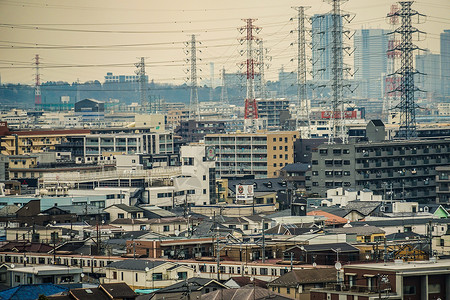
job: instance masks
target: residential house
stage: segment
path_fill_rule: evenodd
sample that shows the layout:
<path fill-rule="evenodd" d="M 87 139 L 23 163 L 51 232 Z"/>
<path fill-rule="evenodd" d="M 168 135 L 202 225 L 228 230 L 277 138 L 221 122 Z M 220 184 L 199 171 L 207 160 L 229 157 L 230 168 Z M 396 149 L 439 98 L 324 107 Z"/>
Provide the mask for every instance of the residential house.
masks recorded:
<path fill-rule="evenodd" d="M 189 267 L 176 264 L 172 262 L 161 260 L 128 259 L 126 260 L 112 262 L 105 267 L 106 277 L 102 279 L 103 283 L 115 283 L 124 282 L 129 285 L 132 289 L 145 289 L 151 287 L 153 289 L 160 289 L 171 285 L 180 281 L 183 281 L 194 276 L 194 270 Z"/>
<path fill-rule="evenodd" d="M 25 284 L 36 284 L 49 283 L 58 284 L 77 283 L 81 281 L 81 277 L 82 269 L 78 268 L 63 266 L 49 265 L 43 266 L 21 267 L 12 268 L 8 270 L 8 276 L 10 280 L 9 285 L 12 287 Z"/>
<path fill-rule="evenodd" d="M 334 243 L 330 244 L 297 245 L 296 245 L 284 251 L 284 260 L 287 261 L 291 260 L 305 264 L 332 265 L 339 261 L 343 264 L 352 262 L 359 261 L 359 249 L 347 243 Z"/>
<path fill-rule="evenodd" d="M 46 297 L 50 300 L 130 300 L 135 299 L 138 295 L 125 283 L 104 283 L 96 287 L 72 289 L 63 295 L 59 295 L 48 297 Z"/>
<path fill-rule="evenodd" d="M 181 281 L 167 287 L 157 290 L 153 294 L 152 300 L 164 299 L 165 300 L 173 300 L 184 299 L 187 295 L 192 299 L 199 299 L 203 295 L 215 291 L 228 289 L 227 286 L 215 280 L 197 277 L 193 277 L 186 280 Z"/>
<path fill-rule="evenodd" d="M 144 210 L 138 207 L 126 205 L 127 204 L 114 204 L 104 209 L 105 212 L 109 213 L 110 217 L 110 221 L 113 221 L 117 219 L 139 219 L 144 218 Z"/>
<path fill-rule="evenodd" d="M 377 227 L 368 225 L 366 226 L 354 227 L 332 228 L 323 230 L 327 233 L 337 234 L 340 233 L 344 233 L 347 235 L 352 235 L 356 237 L 356 242 L 361 243 L 382 242 L 385 236 L 385 232 L 381 229 Z"/>
<path fill-rule="evenodd" d="M 310 292 L 312 288 L 324 287 L 328 284 L 337 282 L 337 272 L 335 268 L 312 268 L 310 269 L 296 269 L 284 274 L 267 284 L 268 289 L 279 294 L 295 299 L 304 300 L 310 300 Z"/>

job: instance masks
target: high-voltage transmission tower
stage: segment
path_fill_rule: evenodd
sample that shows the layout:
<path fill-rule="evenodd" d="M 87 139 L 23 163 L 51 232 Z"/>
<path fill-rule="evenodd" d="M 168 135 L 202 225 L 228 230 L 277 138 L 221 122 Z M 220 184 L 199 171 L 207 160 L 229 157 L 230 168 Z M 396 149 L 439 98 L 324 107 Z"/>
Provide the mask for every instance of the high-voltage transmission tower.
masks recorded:
<path fill-rule="evenodd" d="M 184 43 L 187 48 L 185 51 L 186 55 L 190 54 L 190 58 L 187 59 L 186 62 L 190 63 L 190 68 L 186 71 L 190 72 L 190 77 L 189 77 L 191 84 L 190 104 L 189 111 L 189 119 L 200 120 L 200 108 L 198 98 L 197 72 L 197 48 L 196 43 L 197 45 L 196 36 L 191 34 L 191 40 Z"/>
<path fill-rule="evenodd" d="M 345 103 L 343 89 L 349 85 L 344 84 L 344 70 L 348 72 L 348 68 L 344 68 L 343 54 L 344 50 L 348 50 L 348 47 L 344 47 L 343 42 L 343 23 L 344 17 L 347 22 L 351 22 L 348 15 L 342 15 L 340 7 L 341 1 L 347 1 L 345 0 L 330 0 L 333 7 L 331 13 L 332 22 L 331 35 L 331 87 L 331 102 L 330 123 L 331 130 L 328 141 L 330 144 L 334 144 L 336 138 L 340 138 L 342 143 L 348 143 L 348 133 L 345 124 Z"/>
<path fill-rule="evenodd" d="M 310 8 L 303 6 L 296 7 L 292 7 L 297 11 L 297 22 L 298 26 L 297 31 L 297 96 L 297 110 L 296 125 L 299 126 L 299 121 L 301 117 L 302 121 L 306 121 L 307 131 L 307 137 L 309 138 L 311 134 L 310 125 L 310 117 L 309 106 L 307 98 L 307 91 L 306 76 L 307 72 L 306 61 L 306 39 L 305 16 L 305 9 Z"/>
<path fill-rule="evenodd" d="M 135 73 L 138 77 L 139 86 L 140 98 L 141 109 L 144 111 L 148 111 L 149 105 L 147 95 L 147 79 L 145 67 L 145 58 L 141 57 L 139 62 L 135 64 L 136 68 Z"/>
<path fill-rule="evenodd" d="M 414 86 L 414 75 L 418 73 L 413 66 L 413 52 L 420 49 L 412 43 L 413 34 L 419 34 L 424 33 L 412 26 L 412 17 L 417 15 L 418 21 L 420 17 L 425 17 L 425 15 L 419 13 L 411 8 L 413 1 L 400 1 L 401 8 L 393 13 L 388 15 L 388 17 L 398 16 L 401 20 L 401 25 L 391 33 L 401 34 L 401 42 L 393 49 L 401 52 L 401 68 L 394 73 L 401 76 L 400 86 L 393 90 L 401 93 L 400 103 L 395 107 L 400 109 L 400 123 L 398 135 L 399 138 L 409 139 L 417 137 L 416 128 L 416 119 L 415 112 L 417 107 L 418 107 L 415 101 L 414 93 L 419 90 Z"/>
<path fill-rule="evenodd" d="M 225 68 L 223 67 L 221 71 L 222 86 L 221 91 L 221 101 L 222 103 L 227 105 L 229 104 L 228 97 L 226 82 Z"/>
<path fill-rule="evenodd" d="M 40 66 L 39 68 L 40 63 L 40 59 L 39 54 L 36 54 L 35 57 L 35 63 L 34 61 L 35 67 L 35 108 L 40 108 L 41 104 L 42 106 L 42 101 L 40 85 Z"/>
<path fill-rule="evenodd" d="M 254 31 L 257 35 L 260 32 L 261 28 L 252 24 L 257 19 L 245 19 L 242 21 L 246 22 L 246 26 L 238 28 L 239 32 L 242 33 L 246 32 L 246 36 L 244 38 L 238 39 L 242 45 L 245 41 L 247 43 L 247 47 L 246 51 L 240 51 L 242 55 L 245 52 L 247 53 L 247 59 L 245 63 L 246 67 L 247 90 L 245 102 L 245 107 L 244 116 L 245 120 L 244 123 L 246 131 L 250 131 L 252 132 L 256 131 L 258 115 L 257 106 L 254 90 L 255 64 L 257 64 L 256 55 L 256 51 L 253 50 L 253 41 L 259 42 L 259 38 L 254 35 Z"/>
<path fill-rule="evenodd" d="M 214 98 L 214 64 L 212 61 L 210 64 L 210 86 L 209 101 L 211 101 L 212 102 Z"/>

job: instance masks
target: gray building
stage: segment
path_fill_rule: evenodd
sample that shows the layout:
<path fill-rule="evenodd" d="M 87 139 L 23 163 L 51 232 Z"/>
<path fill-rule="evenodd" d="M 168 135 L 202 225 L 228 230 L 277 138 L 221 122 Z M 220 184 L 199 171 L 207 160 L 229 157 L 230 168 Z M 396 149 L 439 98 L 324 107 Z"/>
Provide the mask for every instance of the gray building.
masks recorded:
<path fill-rule="evenodd" d="M 427 98 L 428 96 L 441 95 L 441 56 L 438 54 L 433 54 L 428 51 L 421 55 L 416 55 L 416 68 L 420 73 L 416 74 L 415 83 L 418 88 L 425 92 L 417 92 L 418 97 L 423 98 Z"/>
<path fill-rule="evenodd" d="M 388 49 L 388 42 L 387 31 L 383 29 L 360 29 L 356 31 L 354 38 L 354 63 L 356 72 L 355 75 L 355 79 L 360 84 L 358 88 L 358 95 L 363 98 L 383 98 L 383 80 L 387 70 L 387 57 L 386 52 Z"/>
<path fill-rule="evenodd" d="M 312 34 L 312 55 L 313 67 L 312 65 L 313 78 L 317 81 L 326 81 L 331 80 L 331 76 L 332 48 L 333 16 L 332 14 L 316 14 L 311 18 Z M 343 16 L 339 16 L 339 24 L 342 28 L 342 17 Z M 342 34 L 338 39 L 342 42 Z M 342 29 L 338 31 L 342 32 Z"/>
<path fill-rule="evenodd" d="M 436 202 L 436 167 L 449 164 L 450 160 L 450 140 L 446 139 L 391 140 L 386 142 L 381 138 L 383 126 L 377 126 L 371 121 L 373 126 L 377 128 L 367 130 L 377 132 L 377 137 L 359 142 L 354 141 L 347 144 L 324 144 L 313 150 L 311 165 L 311 171 L 307 173 L 307 188 L 312 192 L 324 197 L 328 189 L 340 187 L 359 189 L 371 189 L 375 194 L 384 194 L 387 199 L 407 200 L 423 202 Z"/>
<path fill-rule="evenodd" d="M 267 128 L 276 130 L 280 128 L 280 113 L 283 111 L 288 111 L 289 107 L 289 100 L 282 98 L 280 99 L 257 99 L 258 118 L 263 118 L 267 119 Z"/>
<path fill-rule="evenodd" d="M 450 198 L 450 166 L 446 165 L 448 166 L 440 166 L 436 167 L 436 183 L 437 203 L 442 204 L 449 204 Z"/>

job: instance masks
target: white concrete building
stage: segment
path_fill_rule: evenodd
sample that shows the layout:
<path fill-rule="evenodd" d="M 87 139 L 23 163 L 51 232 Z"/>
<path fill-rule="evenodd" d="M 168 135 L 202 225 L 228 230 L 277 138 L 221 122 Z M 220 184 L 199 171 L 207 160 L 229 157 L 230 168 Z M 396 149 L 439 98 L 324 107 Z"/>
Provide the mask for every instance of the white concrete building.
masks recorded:
<path fill-rule="evenodd" d="M 382 195 L 374 195 L 373 191 L 366 189 L 359 191 L 352 189 L 347 189 L 340 187 L 339 188 L 331 189 L 327 190 L 327 199 L 322 201 L 322 205 L 331 206 L 337 205 L 338 206 L 344 207 L 351 201 L 382 201 Z"/>

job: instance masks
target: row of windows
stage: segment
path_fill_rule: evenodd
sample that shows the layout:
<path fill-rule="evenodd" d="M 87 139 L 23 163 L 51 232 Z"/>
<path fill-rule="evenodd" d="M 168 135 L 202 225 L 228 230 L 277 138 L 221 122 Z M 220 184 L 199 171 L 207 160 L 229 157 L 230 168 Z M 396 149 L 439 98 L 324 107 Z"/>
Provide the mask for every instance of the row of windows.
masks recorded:
<path fill-rule="evenodd" d="M 284 151 L 288 151 L 288 146 L 284 146 Z M 277 146 L 273 146 L 273 150 L 277 150 Z M 279 146 L 279 150 L 283 150 L 283 146 Z"/>

